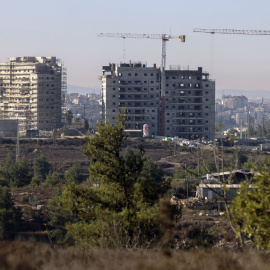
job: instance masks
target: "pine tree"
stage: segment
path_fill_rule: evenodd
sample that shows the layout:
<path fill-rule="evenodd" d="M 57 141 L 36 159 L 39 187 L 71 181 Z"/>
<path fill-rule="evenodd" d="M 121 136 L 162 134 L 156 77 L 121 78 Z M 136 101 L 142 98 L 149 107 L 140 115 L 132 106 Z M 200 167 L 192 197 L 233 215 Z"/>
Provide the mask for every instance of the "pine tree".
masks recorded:
<path fill-rule="evenodd" d="M 123 147 L 127 138 L 124 132 L 125 126 L 125 117 L 123 113 L 117 116 L 117 122 L 115 127 L 108 123 L 100 122 L 98 125 L 98 133 L 91 137 L 87 137 L 87 143 L 84 152 L 90 162 L 89 170 L 90 176 L 89 182 L 82 185 L 77 185 L 73 182 L 66 185 L 61 197 L 61 205 L 72 212 L 74 216 L 78 217 L 78 222 L 67 225 L 68 235 L 72 236 L 78 244 L 85 246 L 91 245 L 102 247 L 121 247 L 132 248 L 136 247 L 149 246 L 158 233 L 158 227 L 156 221 L 158 210 L 158 199 L 165 194 L 169 186 L 164 179 L 161 171 L 144 157 L 144 152 L 142 148 L 136 153 L 130 150 L 123 154 Z"/>
<path fill-rule="evenodd" d="M 240 185 L 242 186 L 238 196 L 234 199 L 232 204 L 230 208 L 230 212 L 232 220 L 236 227 L 237 237 L 242 239 L 245 237 L 252 239 L 255 246 L 259 248 L 270 250 L 270 192 L 270 179 L 268 173 L 264 173 L 256 179 L 256 183 L 252 185 L 252 190 L 249 186 L 248 183 L 244 182 Z"/>

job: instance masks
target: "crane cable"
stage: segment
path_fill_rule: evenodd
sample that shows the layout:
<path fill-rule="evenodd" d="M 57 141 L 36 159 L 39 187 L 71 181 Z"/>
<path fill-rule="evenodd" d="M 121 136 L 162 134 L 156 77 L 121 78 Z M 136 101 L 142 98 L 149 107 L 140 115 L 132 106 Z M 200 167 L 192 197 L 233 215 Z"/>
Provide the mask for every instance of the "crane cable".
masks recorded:
<path fill-rule="evenodd" d="M 214 47 L 215 43 L 215 39 L 214 35 L 215 37 L 214 33 L 211 33 L 211 39 L 210 54 L 210 74 L 212 77 L 213 79 L 214 77 L 214 61 L 215 45 Z"/>

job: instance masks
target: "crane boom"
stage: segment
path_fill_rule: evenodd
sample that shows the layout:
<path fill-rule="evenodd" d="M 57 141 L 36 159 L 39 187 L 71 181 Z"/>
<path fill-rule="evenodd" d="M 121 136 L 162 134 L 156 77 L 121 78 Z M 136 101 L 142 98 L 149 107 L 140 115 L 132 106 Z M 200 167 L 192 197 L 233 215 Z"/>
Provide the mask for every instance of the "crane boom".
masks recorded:
<path fill-rule="evenodd" d="M 100 33 L 99 32 L 98 37 L 106 37 L 123 38 L 140 38 L 157 39 L 167 40 L 172 39 L 181 39 L 181 36 L 176 36 L 165 34 L 145 34 L 127 33 Z"/>
<path fill-rule="evenodd" d="M 200 32 L 213 34 L 217 33 L 218 34 L 235 34 L 252 35 L 270 35 L 270 30 L 244 30 L 226 29 L 202 29 L 196 28 L 192 31 L 195 32 Z"/>
<path fill-rule="evenodd" d="M 185 35 L 176 36 L 165 34 L 147 34 L 125 33 L 100 33 L 96 36 L 100 37 L 104 37 L 121 38 L 125 39 L 126 38 L 139 38 L 154 39 L 158 39 L 162 40 L 162 49 L 161 70 L 161 110 L 160 119 L 161 117 L 160 123 L 161 121 L 160 128 L 160 133 L 163 137 L 165 134 L 165 81 L 166 55 L 166 42 L 170 40 L 171 39 L 179 39 L 182 41 L 180 42 L 185 42 Z"/>

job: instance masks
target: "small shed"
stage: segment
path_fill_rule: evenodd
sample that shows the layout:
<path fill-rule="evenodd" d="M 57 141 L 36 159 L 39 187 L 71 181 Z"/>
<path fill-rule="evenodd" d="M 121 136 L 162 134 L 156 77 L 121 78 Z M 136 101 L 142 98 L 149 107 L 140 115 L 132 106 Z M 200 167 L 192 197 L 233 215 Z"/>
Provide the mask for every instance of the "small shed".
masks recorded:
<path fill-rule="evenodd" d="M 237 190 L 242 186 L 239 184 L 229 184 L 225 185 L 221 184 L 207 184 L 201 183 L 197 188 L 196 193 L 196 197 L 198 197 L 200 199 L 215 200 L 213 199 L 219 200 L 223 198 L 224 198 L 224 190 L 226 190 L 227 194 L 227 198 L 228 200 L 232 200 L 236 195 L 237 197 Z"/>

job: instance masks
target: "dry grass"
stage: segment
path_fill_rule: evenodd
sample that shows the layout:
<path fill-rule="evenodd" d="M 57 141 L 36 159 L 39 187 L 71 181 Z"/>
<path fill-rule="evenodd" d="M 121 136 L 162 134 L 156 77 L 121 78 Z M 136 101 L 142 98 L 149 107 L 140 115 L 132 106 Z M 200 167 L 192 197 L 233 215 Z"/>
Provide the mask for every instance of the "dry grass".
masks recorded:
<path fill-rule="evenodd" d="M 123 270 L 121 269 L 140 270 L 159 270 L 163 269 L 170 270 L 194 270 L 198 269 L 203 270 L 252 270 L 257 269 L 264 270 L 269 269 L 270 261 L 270 254 L 255 252 L 235 253 L 216 251 L 199 250 L 189 251 L 176 251 L 172 252 L 168 250 L 158 251 L 145 251 L 109 250 L 92 250 L 87 252 L 71 249 L 53 249 L 47 245 L 34 242 L 2 242 L 0 248 L 0 269 L 11 270 L 32 270 L 36 269 L 41 270 L 75 270 L 88 269 L 95 270 L 100 269 L 109 270 Z"/>

